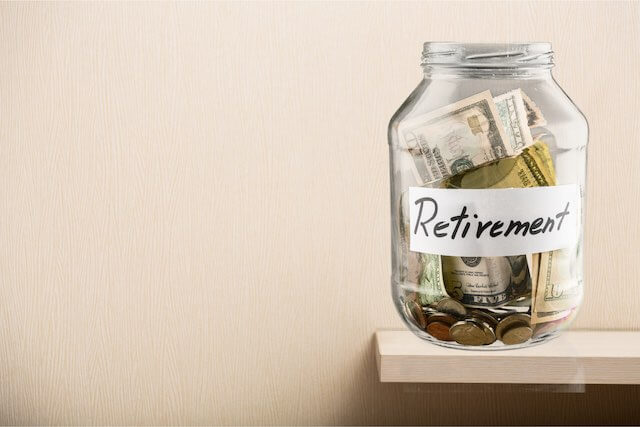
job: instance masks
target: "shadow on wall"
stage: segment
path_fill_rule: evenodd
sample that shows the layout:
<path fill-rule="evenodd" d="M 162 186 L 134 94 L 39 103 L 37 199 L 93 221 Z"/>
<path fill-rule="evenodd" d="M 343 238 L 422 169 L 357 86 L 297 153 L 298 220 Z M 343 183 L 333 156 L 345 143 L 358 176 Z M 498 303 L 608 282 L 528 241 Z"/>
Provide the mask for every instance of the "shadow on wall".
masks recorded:
<path fill-rule="evenodd" d="M 340 424 L 363 425 L 415 425 L 474 424 L 489 425 L 512 424 L 516 425 L 553 424 L 640 424 L 640 386 L 572 385 L 461 384 L 379 383 L 375 357 L 375 337 L 372 336 L 362 352 L 354 369 L 354 387 L 344 392 L 345 400 L 340 412 L 335 414 L 335 421 Z"/>

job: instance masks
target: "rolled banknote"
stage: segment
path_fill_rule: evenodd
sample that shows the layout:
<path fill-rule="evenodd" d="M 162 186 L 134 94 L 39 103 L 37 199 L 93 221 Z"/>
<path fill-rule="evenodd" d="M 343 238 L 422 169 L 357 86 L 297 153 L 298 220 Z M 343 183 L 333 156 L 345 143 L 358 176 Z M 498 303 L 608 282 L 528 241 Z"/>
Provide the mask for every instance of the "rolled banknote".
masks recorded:
<path fill-rule="evenodd" d="M 531 99 L 524 91 L 520 90 L 527 114 L 527 122 L 529 127 L 543 126 L 547 124 L 547 123 L 542 114 L 540 109 L 537 106 Z"/>
<path fill-rule="evenodd" d="M 579 306 L 582 300 L 583 292 L 582 280 L 577 273 L 576 257 L 571 249 L 563 249 L 547 252 L 541 254 L 539 276 L 532 308 L 532 324 L 554 321 L 566 317 L 569 311 Z"/>
<path fill-rule="evenodd" d="M 444 284 L 442 274 L 441 255 L 427 254 L 411 251 L 409 249 L 409 229 L 408 206 L 404 206 L 407 202 L 407 193 L 406 191 L 401 194 L 399 202 L 399 234 L 402 253 L 402 268 L 401 279 L 402 285 L 405 290 L 418 292 L 418 300 L 423 305 L 429 305 L 442 299 L 448 297 Z"/>
<path fill-rule="evenodd" d="M 508 303 L 526 295 L 530 295 L 537 279 L 538 254 L 533 254 L 528 261 L 527 255 L 504 257 L 486 257 L 468 258 L 444 256 L 442 262 L 445 288 L 450 295 L 468 305 L 476 307 L 497 307 Z M 450 188 L 510 188 L 555 185 L 555 173 L 548 147 L 544 142 L 538 141 L 516 157 L 503 159 L 498 161 L 450 178 L 444 181 L 444 186 Z"/>
<path fill-rule="evenodd" d="M 533 305 L 533 299 L 536 295 L 536 291 L 539 274 L 540 258 L 540 253 L 535 253 L 531 254 L 527 254 L 527 259 L 528 267 L 531 279 L 531 293 L 532 297 L 531 301 L 531 305 Z"/>
<path fill-rule="evenodd" d="M 404 191 L 400 196 L 398 206 L 399 241 L 401 250 L 401 267 L 400 280 L 404 289 L 414 291 L 417 289 L 423 269 L 421 254 L 417 252 L 410 251 L 409 246 L 409 233 L 408 198 L 408 191 Z"/>
<path fill-rule="evenodd" d="M 556 321 L 567 317 L 581 302 L 583 290 L 581 280 L 577 278 L 576 257 L 570 249 L 526 255 L 529 273 L 532 299 L 532 324 Z M 449 179 L 444 184 L 450 188 L 499 188 L 544 186 L 556 184 L 555 172 L 552 159 L 547 145 L 539 141 L 514 158 L 504 159 L 497 162 Z M 462 276 L 463 272 L 453 273 L 448 269 L 453 262 L 447 257 L 443 257 L 443 269 L 446 289 L 451 293 L 449 280 L 454 280 L 453 276 Z M 468 299 L 473 295 L 473 282 L 462 282 L 463 284 L 455 297 L 461 294 Z M 496 292 L 503 292 L 493 299 L 500 300 L 504 294 L 518 294 L 496 286 Z"/>
<path fill-rule="evenodd" d="M 442 256 L 431 254 L 421 254 L 421 260 L 423 268 L 421 273 L 418 291 L 419 298 L 422 305 L 430 305 L 449 296 L 444 285 L 441 260 Z"/>
<path fill-rule="evenodd" d="M 496 107 L 510 144 L 514 152 L 519 152 L 534 143 L 529 129 L 527 113 L 520 88 L 495 97 L 494 100 Z"/>
<path fill-rule="evenodd" d="M 548 186 L 556 184 L 555 171 L 548 147 L 543 141 L 536 141 L 533 145 L 527 148 L 518 156 L 501 160 L 465 173 L 451 177 L 443 182 L 444 188 L 468 188 L 472 189 L 491 188 L 514 188 L 525 187 Z"/>
<path fill-rule="evenodd" d="M 460 257 L 442 256 L 443 276 L 447 293 L 453 298 L 457 299 L 466 306 L 479 308 L 498 307 L 512 301 L 519 296 L 526 294 L 528 290 L 526 286 L 520 286 L 518 290 L 515 285 L 516 280 L 525 281 L 527 277 L 526 261 L 516 266 L 512 265 L 509 258 L 519 258 L 517 257 Z M 514 272 L 513 267 L 519 268 L 521 271 Z"/>
<path fill-rule="evenodd" d="M 563 329 L 569 325 L 577 315 L 578 310 L 579 309 L 575 308 L 570 310 L 565 311 L 557 315 L 558 318 L 555 320 L 539 323 L 535 323 L 532 325 L 534 329 L 533 337 L 537 337 L 558 331 Z"/>

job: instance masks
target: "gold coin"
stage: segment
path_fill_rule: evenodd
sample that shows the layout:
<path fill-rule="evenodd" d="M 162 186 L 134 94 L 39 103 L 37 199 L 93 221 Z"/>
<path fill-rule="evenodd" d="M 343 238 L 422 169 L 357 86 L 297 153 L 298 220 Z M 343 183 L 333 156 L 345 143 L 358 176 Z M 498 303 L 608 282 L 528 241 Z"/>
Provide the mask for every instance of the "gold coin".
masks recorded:
<path fill-rule="evenodd" d="M 409 300 L 405 302 L 405 307 L 409 317 L 412 319 L 417 326 L 424 330 L 427 324 L 426 322 L 426 318 L 423 312 L 420 304 L 413 300 Z"/>
<path fill-rule="evenodd" d="M 532 328 L 528 326 L 524 325 L 517 325 L 510 328 L 503 332 L 502 337 L 502 342 L 508 345 L 512 345 L 524 343 L 532 337 Z"/>
<path fill-rule="evenodd" d="M 460 321 L 451 326 L 449 332 L 451 337 L 458 343 L 463 345 L 476 346 L 485 344 L 487 339 L 485 333 L 481 327 L 473 322 L 467 321 Z"/>
<path fill-rule="evenodd" d="M 467 312 L 465 307 L 458 301 L 454 299 L 450 298 L 444 298 L 437 303 L 436 308 L 439 312 L 446 313 L 459 318 L 466 316 Z"/>
<path fill-rule="evenodd" d="M 477 324 L 482 329 L 485 336 L 485 340 L 484 344 L 487 345 L 491 344 L 496 341 L 496 336 L 494 331 L 488 323 L 478 318 L 470 318 L 469 321 Z"/>
<path fill-rule="evenodd" d="M 496 326 L 495 331 L 497 339 L 502 340 L 502 336 L 505 331 L 511 327 L 517 324 L 521 324 L 524 326 L 530 326 L 531 317 L 527 314 L 517 313 L 508 316 L 502 319 Z"/>
<path fill-rule="evenodd" d="M 470 311 L 469 315 L 472 317 L 480 319 L 487 323 L 492 329 L 495 329 L 498 323 L 498 320 L 492 315 L 486 312 L 476 309 Z"/>

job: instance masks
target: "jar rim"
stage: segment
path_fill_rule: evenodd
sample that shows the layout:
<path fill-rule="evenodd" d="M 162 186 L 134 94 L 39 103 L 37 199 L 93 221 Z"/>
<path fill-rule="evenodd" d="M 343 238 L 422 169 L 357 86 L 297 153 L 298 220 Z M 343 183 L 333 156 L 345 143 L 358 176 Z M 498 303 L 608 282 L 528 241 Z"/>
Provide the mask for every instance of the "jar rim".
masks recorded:
<path fill-rule="evenodd" d="M 549 68 L 553 67 L 553 54 L 551 43 L 547 42 L 487 43 L 430 42 L 424 42 L 421 63 L 422 67 L 439 67 L 450 68 L 497 69 L 501 68 L 510 69 Z"/>

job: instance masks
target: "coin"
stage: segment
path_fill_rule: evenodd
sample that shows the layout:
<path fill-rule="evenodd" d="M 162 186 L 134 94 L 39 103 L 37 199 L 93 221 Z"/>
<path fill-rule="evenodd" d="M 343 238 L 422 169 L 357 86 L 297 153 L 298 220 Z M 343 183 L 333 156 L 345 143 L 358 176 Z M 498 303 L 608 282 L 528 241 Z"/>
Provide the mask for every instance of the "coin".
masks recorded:
<path fill-rule="evenodd" d="M 477 309 L 475 309 L 470 311 L 469 315 L 476 318 L 480 319 L 487 323 L 491 328 L 495 329 L 498 323 L 498 321 L 495 317 L 488 313 Z"/>
<path fill-rule="evenodd" d="M 423 312 L 428 316 L 438 313 L 439 312 L 435 309 L 427 306 L 428 307 L 423 307 Z"/>
<path fill-rule="evenodd" d="M 422 307 L 417 302 L 412 300 L 405 301 L 405 307 L 407 312 L 417 326 L 424 330 L 426 326 L 426 318 L 422 310 Z"/>
<path fill-rule="evenodd" d="M 526 313 L 530 310 L 530 306 L 523 307 L 510 305 L 508 308 L 504 307 L 490 308 L 484 308 L 493 315 L 500 317 L 504 317 L 508 316 L 512 314 L 522 313 Z"/>
<path fill-rule="evenodd" d="M 451 341 L 452 339 L 450 335 L 450 329 L 449 325 L 438 321 L 433 321 L 427 325 L 426 329 L 429 334 L 433 336 L 439 340 L 446 341 Z"/>
<path fill-rule="evenodd" d="M 480 326 L 473 322 L 463 320 L 458 322 L 451 326 L 449 333 L 454 340 L 460 344 L 474 346 L 483 345 L 487 339 L 483 330 Z"/>
<path fill-rule="evenodd" d="M 528 326 L 519 324 L 512 327 L 503 332 L 502 337 L 502 342 L 508 345 L 512 345 L 524 343 L 532 337 L 532 328 Z"/>
<path fill-rule="evenodd" d="M 523 307 L 527 309 L 528 310 L 531 306 L 531 295 L 529 294 L 527 295 L 521 296 L 511 303 L 510 304 L 511 306 L 515 306 L 519 308 L 519 309 Z"/>
<path fill-rule="evenodd" d="M 456 317 L 464 317 L 467 313 L 466 308 L 458 301 L 454 299 L 450 298 L 444 298 L 438 302 L 436 308 L 439 312 L 446 313 L 452 315 Z"/>
<path fill-rule="evenodd" d="M 498 324 L 495 329 L 497 339 L 502 340 L 502 334 L 508 329 L 513 326 L 517 324 L 521 324 L 524 326 L 530 326 L 531 317 L 527 314 L 517 313 L 518 314 L 513 314 L 502 319 Z"/>
<path fill-rule="evenodd" d="M 494 331 L 488 323 L 478 318 L 472 318 L 468 321 L 475 323 L 482 329 L 485 336 L 485 340 L 484 344 L 489 345 L 496 341 L 496 336 Z"/>
<path fill-rule="evenodd" d="M 437 312 L 427 317 L 427 324 L 429 324 L 433 322 L 438 322 L 446 324 L 448 326 L 450 326 L 457 322 L 457 319 L 450 315 L 445 313 L 437 313 Z"/>

